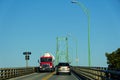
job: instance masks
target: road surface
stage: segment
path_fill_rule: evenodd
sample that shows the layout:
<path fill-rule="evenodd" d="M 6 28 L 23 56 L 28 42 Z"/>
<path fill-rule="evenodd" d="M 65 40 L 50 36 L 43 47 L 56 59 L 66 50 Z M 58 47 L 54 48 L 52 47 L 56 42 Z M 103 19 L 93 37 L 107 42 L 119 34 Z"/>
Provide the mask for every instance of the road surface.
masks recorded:
<path fill-rule="evenodd" d="M 41 73 L 34 73 L 27 75 L 14 78 L 10 79 L 7 80 L 80 80 L 82 79 L 78 79 L 75 74 L 71 73 L 71 75 L 65 74 L 56 75 L 56 73 L 54 72 L 50 73 L 52 72 L 45 72 Z"/>

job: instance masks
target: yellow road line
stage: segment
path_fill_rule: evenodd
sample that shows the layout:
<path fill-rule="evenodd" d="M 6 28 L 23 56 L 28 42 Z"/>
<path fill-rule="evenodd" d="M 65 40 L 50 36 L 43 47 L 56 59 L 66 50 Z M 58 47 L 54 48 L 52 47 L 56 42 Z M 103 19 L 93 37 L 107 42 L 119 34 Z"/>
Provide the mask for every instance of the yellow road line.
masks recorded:
<path fill-rule="evenodd" d="M 52 73 L 42 78 L 42 80 L 47 80 L 54 74 L 56 73 L 54 72 L 52 72 Z"/>

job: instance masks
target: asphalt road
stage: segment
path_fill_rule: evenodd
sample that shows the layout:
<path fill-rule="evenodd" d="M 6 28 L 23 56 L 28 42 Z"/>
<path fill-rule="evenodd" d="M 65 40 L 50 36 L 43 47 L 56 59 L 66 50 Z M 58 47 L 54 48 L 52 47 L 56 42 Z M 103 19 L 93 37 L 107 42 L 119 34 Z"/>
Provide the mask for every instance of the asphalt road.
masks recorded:
<path fill-rule="evenodd" d="M 81 80 L 79 79 L 72 73 L 71 75 L 65 74 L 56 75 L 56 73 L 55 72 L 49 73 L 51 72 L 46 72 L 42 73 L 34 73 L 27 75 L 23 76 L 10 79 L 7 80 Z"/>

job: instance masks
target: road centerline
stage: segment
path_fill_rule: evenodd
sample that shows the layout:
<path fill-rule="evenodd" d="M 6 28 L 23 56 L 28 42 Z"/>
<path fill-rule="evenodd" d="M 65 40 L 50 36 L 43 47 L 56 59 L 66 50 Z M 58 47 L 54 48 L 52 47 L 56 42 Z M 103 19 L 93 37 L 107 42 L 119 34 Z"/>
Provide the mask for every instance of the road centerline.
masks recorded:
<path fill-rule="evenodd" d="M 42 78 L 42 80 L 47 80 L 54 74 L 56 73 L 54 72 L 52 72 L 52 73 Z"/>

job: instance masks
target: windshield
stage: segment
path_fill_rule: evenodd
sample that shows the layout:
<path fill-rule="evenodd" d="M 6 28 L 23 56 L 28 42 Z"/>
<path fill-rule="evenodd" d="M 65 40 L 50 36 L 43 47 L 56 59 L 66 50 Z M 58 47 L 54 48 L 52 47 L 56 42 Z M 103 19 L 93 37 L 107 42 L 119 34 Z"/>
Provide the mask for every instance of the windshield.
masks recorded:
<path fill-rule="evenodd" d="M 52 58 L 41 58 L 41 62 L 51 62 L 52 60 Z"/>
<path fill-rule="evenodd" d="M 59 63 L 58 66 L 69 66 L 69 64 L 67 63 Z"/>

